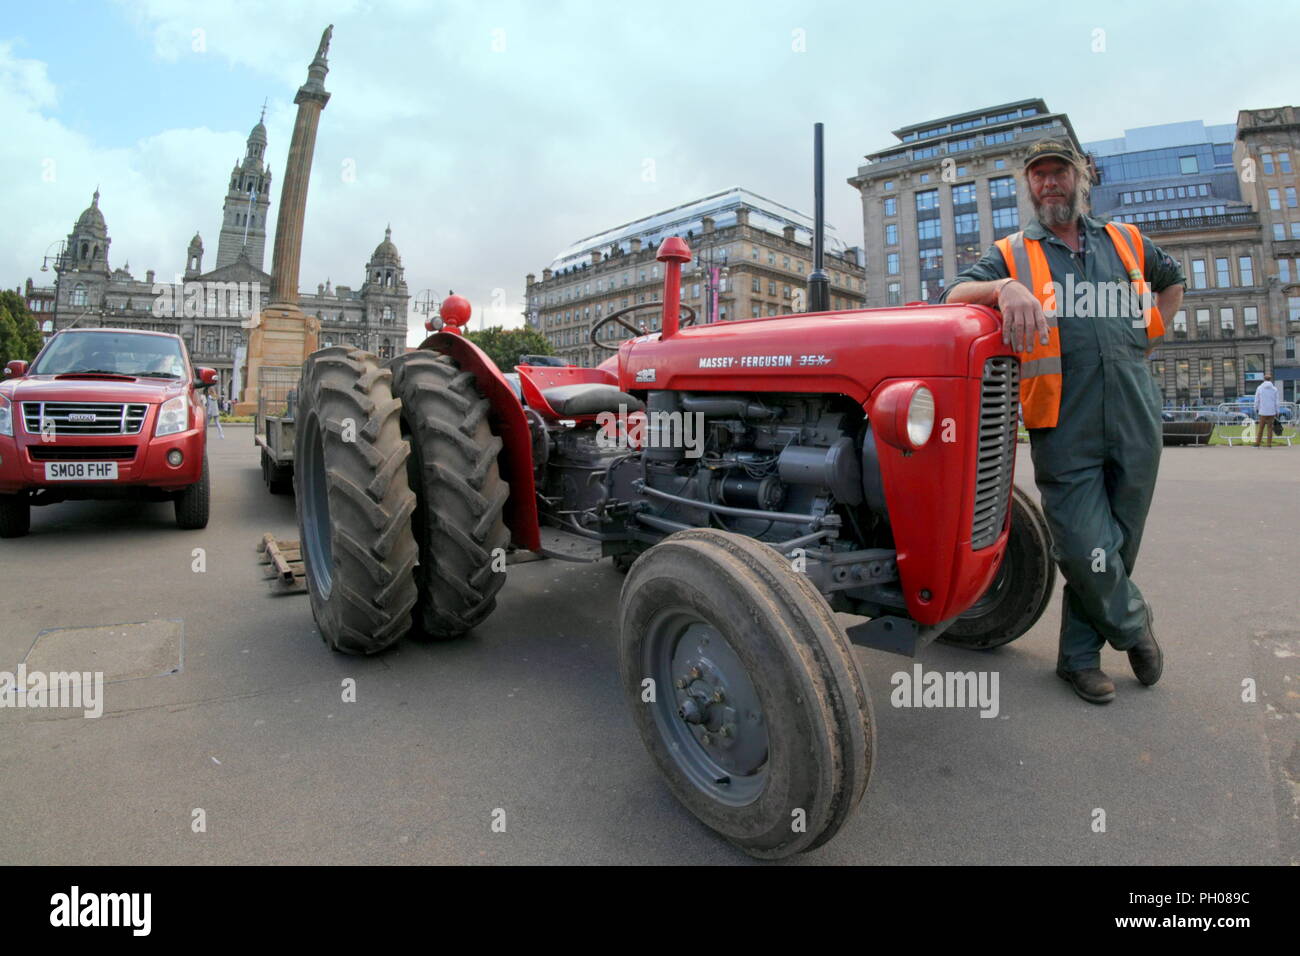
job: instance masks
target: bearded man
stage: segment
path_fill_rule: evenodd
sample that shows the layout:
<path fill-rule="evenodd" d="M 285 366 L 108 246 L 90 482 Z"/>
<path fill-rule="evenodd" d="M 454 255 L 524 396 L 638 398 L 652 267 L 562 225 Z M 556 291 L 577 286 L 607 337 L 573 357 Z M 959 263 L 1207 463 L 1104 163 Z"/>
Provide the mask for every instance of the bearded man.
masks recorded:
<path fill-rule="evenodd" d="M 1021 402 L 1043 509 L 1052 534 L 1054 556 L 1065 580 L 1057 672 L 1086 701 L 1102 704 L 1115 699 L 1115 683 L 1100 667 L 1103 644 L 1127 652 L 1134 675 L 1145 686 L 1157 683 L 1164 661 L 1153 630 L 1153 614 L 1131 576 L 1154 491 L 1162 443 L 1161 393 L 1147 367 L 1146 356 L 1163 335 L 1163 317 L 1177 312 L 1186 282 L 1181 267 L 1130 224 L 1101 221 L 1086 214 L 1090 171 L 1068 141 L 1038 140 L 1026 155 L 1023 182 L 1028 189 L 1036 217 L 1025 229 L 997 241 L 981 260 L 954 278 L 944 300 L 984 305 L 1002 312 L 1004 342 L 1017 352 L 1021 362 Z"/>

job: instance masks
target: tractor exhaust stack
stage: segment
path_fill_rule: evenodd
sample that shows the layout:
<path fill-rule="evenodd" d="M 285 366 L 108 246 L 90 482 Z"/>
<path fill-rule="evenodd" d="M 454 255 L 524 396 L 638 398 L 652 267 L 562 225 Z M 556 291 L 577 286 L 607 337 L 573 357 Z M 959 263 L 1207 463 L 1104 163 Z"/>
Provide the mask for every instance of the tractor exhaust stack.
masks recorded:
<path fill-rule="evenodd" d="M 823 166 L 823 123 L 814 123 L 814 220 L 813 243 L 813 269 L 808 280 L 808 312 L 827 312 L 830 306 L 829 281 L 824 269 L 824 189 Z"/>

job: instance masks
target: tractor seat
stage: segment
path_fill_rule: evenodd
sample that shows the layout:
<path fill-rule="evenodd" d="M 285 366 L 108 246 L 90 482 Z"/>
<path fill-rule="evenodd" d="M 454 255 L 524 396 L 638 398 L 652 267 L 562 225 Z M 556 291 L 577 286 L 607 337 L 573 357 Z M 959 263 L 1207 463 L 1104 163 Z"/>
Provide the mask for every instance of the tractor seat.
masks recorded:
<path fill-rule="evenodd" d="M 544 399 L 558 415 L 568 418 L 609 412 L 616 413 L 621 409 L 627 412 L 643 411 L 645 407 L 642 401 L 612 385 L 599 383 L 580 383 L 546 388 L 540 391 Z"/>

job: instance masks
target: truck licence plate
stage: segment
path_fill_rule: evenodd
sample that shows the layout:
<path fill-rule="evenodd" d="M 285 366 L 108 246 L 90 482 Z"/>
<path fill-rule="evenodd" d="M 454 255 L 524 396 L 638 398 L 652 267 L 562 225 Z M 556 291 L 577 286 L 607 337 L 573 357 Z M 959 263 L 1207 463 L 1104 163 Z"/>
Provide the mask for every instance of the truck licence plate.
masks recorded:
<path fill-rule="evenodd" d="M 117 462 L 90 461 L 86 462 L 68 461 L 45 462 L 45 471 L 46 481 L 96 481 L 117 479 Z"/>

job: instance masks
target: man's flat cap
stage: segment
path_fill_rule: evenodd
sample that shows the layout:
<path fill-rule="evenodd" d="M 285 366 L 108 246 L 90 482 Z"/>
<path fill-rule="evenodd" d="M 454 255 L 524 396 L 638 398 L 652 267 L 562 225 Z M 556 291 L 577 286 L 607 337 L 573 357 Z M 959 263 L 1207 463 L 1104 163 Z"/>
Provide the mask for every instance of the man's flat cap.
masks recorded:
<path fill-rule="evenodd" d="M 1026 169 L 1038 160 L 1046 158 L 1058 158 L 1073 163 L 1078 164 L 1082 162 L 1081 158 L 1068 141 L 1051 138 L 1038 140 L 1030 146 L 1024 162 L 1024 168 Z"/>

